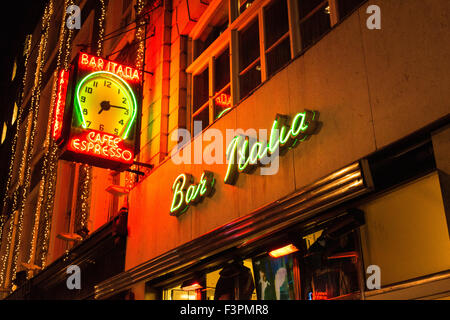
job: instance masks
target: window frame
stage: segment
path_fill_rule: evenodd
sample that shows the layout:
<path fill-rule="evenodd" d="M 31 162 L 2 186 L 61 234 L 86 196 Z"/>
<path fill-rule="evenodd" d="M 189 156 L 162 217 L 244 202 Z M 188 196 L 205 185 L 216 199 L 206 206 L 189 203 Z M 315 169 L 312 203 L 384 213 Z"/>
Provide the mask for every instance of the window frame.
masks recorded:
<path fill-rule="evenodd" d="M 189 34 L 189 38 L 192 43 L 191 50 L 195 49 L 193 42 L 201 37 L 208 25 L 220 8 L 224 1 L 228 3 L 228 12 L 229 26 L 220 36 L 195 59 L 192 51 L 186 71 L 191 77 L 198 76 L 207 66 L 209 70 L 209 105 L 210 110 L 209 117 L 209 124 L 201 129 L 204 130 L 211 125 L 218 119 L 214 119 L 214 71 L 214 61 L 228 46 L 230 54 L 230 80 L 231 110 L 241 102 L 240 90 L 239 77 L 243 73 L 255 63 L 250 64 L 245 70 L 239 71 L 239 32 L 243 30 L 256 18 L 259 26 L 260 55 L 258 59 L 261 69 L 261 82 L 250 93 L 254 91 L 269 79 L 266 55 L 287 37 L 289 37 L 290 45 L 290 60 L 292 60 L 303 51 L 302 46 L 298 8 L 298 0 L 287 0 L 288 20 L 289 30 L 270 47 L 266 47 L 264 16 L 264 10 L 274 0 L 255 0 L 243 13 L 239 15 L 239 0 L 213 0 L 193 28 Z M 338 0 L 325 0 L 321 3 L 327 2 L 330 9 L 330 24 L 332 29 L 339 21 Z M 188 88 L 191 92 L 188 105 L 188 111 L 191 133 L 193 128 L 193 80 Z M 201 110 L 197 109 L 196 114 Z"/>

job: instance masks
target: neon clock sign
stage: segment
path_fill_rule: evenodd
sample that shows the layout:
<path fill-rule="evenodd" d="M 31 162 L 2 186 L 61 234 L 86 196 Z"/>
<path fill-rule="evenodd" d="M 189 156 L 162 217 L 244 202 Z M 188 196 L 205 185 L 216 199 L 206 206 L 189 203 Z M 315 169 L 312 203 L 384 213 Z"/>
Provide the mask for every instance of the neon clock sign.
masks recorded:
<path fill-rule="evenodd" d="M 139 142 L 139 131 L 140 93 L 140 86 L 143 74 L 135 68 L 84 53 L 79 53 L 77 64 L 71 68 L 70 79 L 66 79 L 68 71 L 62 72 L 68 85 L 66 92 L 58 90 L 62 93 L 57 95 L 57 106 L 63 106 L 63 99 L 70 107 L 61 112 L 61 107 L 55 108 L 54 119 L 54 138 L 56 141 L 58 131 L 62 126 L 62 133 L 58 141 L 61 149 L 61 159 L 86 163 L 92 165 L 121 171 L 127 168 L 132 164 Z M 66 93 L 68 97 L 63 97 Z"/>

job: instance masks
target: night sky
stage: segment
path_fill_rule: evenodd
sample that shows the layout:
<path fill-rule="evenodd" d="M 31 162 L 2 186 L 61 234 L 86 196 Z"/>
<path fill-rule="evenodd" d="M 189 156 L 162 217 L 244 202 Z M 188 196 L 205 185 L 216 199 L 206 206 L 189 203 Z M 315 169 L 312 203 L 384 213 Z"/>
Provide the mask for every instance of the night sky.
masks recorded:
<path fill-rule="evenodd" d="M 2 2 L 1 10 L 2 14 L 0 19 L 1 27 L 0 29 L 2 41 L 0 41 L 1 45 L 1 68 L 0 79 L 2 102 L 5 103 L 5 96 L 8 92 L 14 58 L 18 54 L 18 49 L 24 41 L 26 34 L 31 33 L 38 22 L 47 2 L 46 0 L 14 0 Z M 2 105 L 2 111 L 9 107 Z"/>

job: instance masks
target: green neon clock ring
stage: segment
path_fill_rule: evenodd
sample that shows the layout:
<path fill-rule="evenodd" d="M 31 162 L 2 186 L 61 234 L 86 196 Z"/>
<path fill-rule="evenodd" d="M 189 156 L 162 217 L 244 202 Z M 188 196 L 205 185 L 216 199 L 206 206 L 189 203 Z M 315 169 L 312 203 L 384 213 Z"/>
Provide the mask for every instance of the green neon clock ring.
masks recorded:
<path fill-rule="evenodd" d="M 75 93 L 75 106 L 78 119 L 84 129 L 91 129 L 101 131 L 119 136 L 124 139 L 126 139 L 136 118 L 137 112 L 137 101 L 132 89 L 127 82 L 118 76 L 108 71 L 98 71 L 89 74 L 82 79 L 76 86 Z"/>

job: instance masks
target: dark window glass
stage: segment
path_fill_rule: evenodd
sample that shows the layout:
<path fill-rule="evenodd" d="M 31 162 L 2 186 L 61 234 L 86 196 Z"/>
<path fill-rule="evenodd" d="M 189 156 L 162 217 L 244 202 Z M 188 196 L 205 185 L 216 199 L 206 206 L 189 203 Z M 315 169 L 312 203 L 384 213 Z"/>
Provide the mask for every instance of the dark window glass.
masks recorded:
<path fill-rule="evenodd" d="M 247 28 L 239 33 L 239 54 L 240 66 L 239 70 L 242 71 L 258 58 L 260 53 L 259 40 L 259 30 L 258 21 L 256 18 Z"/>
<path fill-rule="evenodd" d="M 205 29 L 200 36 L 194 43 L 195 48 L 194 53 L 194 60 L 198 57 L 219 37 L 228 27 L 228 6 L 225 0 L 220 4 L 217 10 L 213 15 L 211 20 L 208 24 Z"/>
<path fill-rule="evenodd" d="M 241 99 L 245 97 L 255 88 L 261 83 L 261 71 L 260 64 L 258 63 L 252 67 L 240 76 L 240 82 L 239 80 L 240 88 L 240 97 Z"/>
<path fill-rule="evenodd" d="M 215 84 L 214 93 L 218 92 L 222 89 L 230 82 L 230 57 L 229 50 L 228 48 L 215 59 L 214 66 L 214 86 Z"/>
<path fill-rule="evenodd" d="M 277 45 L 274 49 L 267 53 L 266 58 L 268 73 L 269 77 L 273 75 L 277 71 L 289 62 L 291 57 L 290 52 L 290 44 L 289 37 L 286 37 L 281 43 Z"/>
<path fill-rule="evenodd" d="M 290 51 L 289 28 L 288 17 L 287 0 L 275 0 L 264 10 L 265 32 L 265 43 L 267 67 L 269 77 L 286 64 L 290 59 Z"/>
<path fill-rule="evenodd" d="M 264 11 L 265 33 L 265 45 L 266 49 L 270 48 L 272 45 L 286 33 L 289 31 L 289 26 L 287 4 L 287 0 L 274 0 Z"/>
<path fill-rule="evenodd" d="M 312 245 L 308 249 L 301 262 L 302 294 L 304 300 L 325 300 L 333 298 L 342 297 L 359 291 L 359 267 L 360 254 L 356 245 L 357 241 L 356 230 L 334 239 L 321 237 Z"/>
<path fill-rule="evenodd" d="M 343 19 L 355 9 L 361 5 L 362 3 L 366 1 L 367 0 L 338 0 L 338 7 L 340 19 Z"/>
<path fill-rule="evenodd" d="M 242 14 L 245 10 L 251 6 L 251 4 L 256 0 L 236 0 L 239 1 L 239 14 Z"/>
<path fill-rule="evenodd" d="M 330 17 L 329 10 L 328 1 L 311 0 L 299 0 L 299 8 L 300 24 L 302 44 L 302 48 L 305 48 L 312 44 L 316 41 L 324 34 L 331 29 Z"/>
<path fill-rule="evenodd" d="M 207 67 L 204 71 L 197 75 L 193 77 L 193 112 L 195 112 L 203 105 L 208 101 L 209 95 L 209 70 Z"/>
<path fill-rule="evenodd" d="M 240 91 L 240 98 L 244 98 L 248 94 L 261 83 L 261 69 L 259 61 L 260 56 L 259 35 L 259 30 L 258 21 L 256 18 L 247 28 L 239 33 L 239 51 Z"/>
<path fill-rule="evenodd" d="M 193 121 L 201 121 L 202 126 L 202 130 L 204 130 L 209 124 L 209 108 L 207 105 L 205 108 L 193 117 Z M 195 125 L 194 123 L 194 127 L 195 129 L 198 125 L 199 124 Z M 194 132 L 194 134 L 201 133 L 199 132 Z"/>

